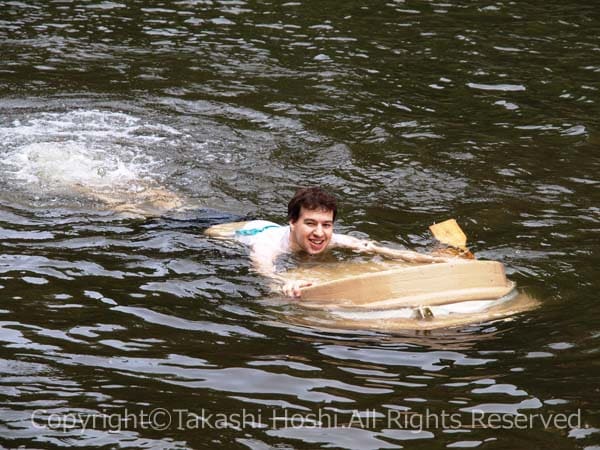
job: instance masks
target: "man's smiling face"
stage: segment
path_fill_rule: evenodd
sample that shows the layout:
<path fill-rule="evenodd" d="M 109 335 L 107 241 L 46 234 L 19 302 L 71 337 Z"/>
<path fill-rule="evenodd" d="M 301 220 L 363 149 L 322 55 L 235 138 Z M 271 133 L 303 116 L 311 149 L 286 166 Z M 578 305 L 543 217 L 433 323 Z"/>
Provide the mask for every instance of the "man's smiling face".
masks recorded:
<path fill-rule="evenodd" d="M 298 251 L 302 250 L 311 255 L 316 255 L 322 253 L 328 246 L 331 240 L 333 232 L 333 211 L 330 211 L 322 209 L 308 210 L 302 207 L 298 219 L 294 222 L 290 220 L 290 243 L 293 250 Z"/>

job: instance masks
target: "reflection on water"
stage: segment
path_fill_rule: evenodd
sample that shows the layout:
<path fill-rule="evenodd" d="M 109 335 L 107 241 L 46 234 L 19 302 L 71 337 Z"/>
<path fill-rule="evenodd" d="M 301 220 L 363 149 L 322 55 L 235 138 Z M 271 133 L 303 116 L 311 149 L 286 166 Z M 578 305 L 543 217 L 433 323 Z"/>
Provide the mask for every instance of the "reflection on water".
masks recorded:
<path fill-rule="evenodd" d="M 267 2 L 143 1 L 17 2 L 0 0 L 0 295 L 0 444 L 7 447 L 240 448 L 416 448 L 533 447 L 593 448 L 599 437 L 595 360 L 600 336 L 598 301 L 598 114 L 598 21 L 595 5 L 569 1 L 529 4 L 466 2 Z M 460 221 L 478 258 L 502 261 L 526 299 L 537 298 L 540 306 L 505 318 L 427 330 L 392 330 L 371 316 L 368 328 L 326 312 L 313 312 L 270 295 L 265 281 L 253 272 L 243 249 L 234 243 L 207 239 L 201 231 L 212 224 L 252 216 L 282 222 L 287 201 L 298 185 L 324 184 L 340 198 L 340 231 L 421 250 L 432 247 L 428 224 L 452 216 Z M 474 410 L 525 415 L 581 414 L 581 420 L 562 427 L 535 422 L 530 429 L 480 427 L 472 422 Z M 145 193 L 160 186 L 175 194 L 187 208 L 146 219 L 122 215 L 115 206 L 135 202 L 145 208 Z M 178 422 L 178 413 L 236 414 L 244 409 L 254 415 L 248 424 L 211 427 Z M 403 427 L 388 418 L 425 418 L 429 414 L 460 414 L 460 427 L 413 423 Z M 159 408 L 172 414 L 168 426 L 132 420 Z M 115 422 L 81 422 L 87 417 L 109 417 Z M 279 420 L 297 413 L 301 424 Z M 352 428 L 327 426 L 333 419 Z"/>

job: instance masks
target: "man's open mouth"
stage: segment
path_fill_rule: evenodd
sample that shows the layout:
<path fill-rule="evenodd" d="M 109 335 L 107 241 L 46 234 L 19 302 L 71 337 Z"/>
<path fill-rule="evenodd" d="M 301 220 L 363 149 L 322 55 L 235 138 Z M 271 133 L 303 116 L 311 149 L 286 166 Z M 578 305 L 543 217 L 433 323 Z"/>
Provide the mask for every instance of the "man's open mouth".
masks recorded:
<path fill-rule="evenodd" d="M 313 239 L 309 239 L 309 243 L 312 249 L 318 250 L 322 248 L 324 246 L 325 240 L 323 239 L 317 240 Z"/>

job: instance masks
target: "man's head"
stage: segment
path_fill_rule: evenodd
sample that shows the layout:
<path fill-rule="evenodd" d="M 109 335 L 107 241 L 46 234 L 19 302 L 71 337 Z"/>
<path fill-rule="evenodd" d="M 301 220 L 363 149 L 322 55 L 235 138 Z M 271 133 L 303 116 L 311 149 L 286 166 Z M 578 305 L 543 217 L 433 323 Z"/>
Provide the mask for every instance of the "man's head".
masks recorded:
<path fill-rule="evenodd" d="M 298 190 L 288 204 L 288 218 L 290 226 L 290 236 L 292 248 L 296 250 L 303 250 L 312 255 L 322 253 L 328 246 L 331 240 L 333 232 L 333 225 L 337 212 L 337 203 L 334 197 L 318 187 L 311 187 Z"/>
<path fill-rule="evenodd" d="M 288 204 L 288 221 L 295 222 L 299 219 L 301 210 L 303 208 L 307 210 L 316 210 L 331 211 L 333 215 L 331 220 L 335 220 L 337 213 L 337 203 L 336 198 L 319 187 L 307 187 L 298 190 Z"/>

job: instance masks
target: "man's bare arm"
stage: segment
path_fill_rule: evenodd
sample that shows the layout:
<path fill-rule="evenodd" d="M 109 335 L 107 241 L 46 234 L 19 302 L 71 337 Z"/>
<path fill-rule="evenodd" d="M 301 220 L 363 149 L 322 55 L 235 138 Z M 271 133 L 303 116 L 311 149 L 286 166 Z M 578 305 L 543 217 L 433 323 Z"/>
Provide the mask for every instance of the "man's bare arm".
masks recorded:
<path fill-rule="evenodd" d="M 407 262 L 416 263 L 441 263 L 448 262 L 450 258 L 432 256 L 412 251 L 395 249 L 383 246 L 374 245 L 372 251 L 383 256 L 393 259 L 399 259 Z"/>
<path fill-rule="evenodd" d="M 398 259 L 412 263 L 437 263 L 448 262 L 450 258 L 432 256 L 408 250 L 401 250 L 379 245 L 373 241 L 361 239 L 346 235 L 338 235 L 338 245 L 342 247 L 348 248 L 361 253 L 373 253 L 381 255 L 391 259 Z"/>
<path fill-rule="evenodd" d="M 260 274 L 272 280 L 276 286 L 276 290 L 280 291 L 285 295 L 291 297 L 301 297 L 301 288 L 310 286 L 313 284 L 304 280 L 290 280 L 283 277 L 276 271 L 275 261 L 279 253 L 274 251 L 268 252 L 257 252 L 253 249 L 250 256 L 255 270 Z"/>

